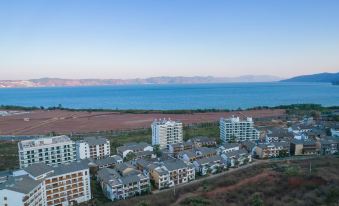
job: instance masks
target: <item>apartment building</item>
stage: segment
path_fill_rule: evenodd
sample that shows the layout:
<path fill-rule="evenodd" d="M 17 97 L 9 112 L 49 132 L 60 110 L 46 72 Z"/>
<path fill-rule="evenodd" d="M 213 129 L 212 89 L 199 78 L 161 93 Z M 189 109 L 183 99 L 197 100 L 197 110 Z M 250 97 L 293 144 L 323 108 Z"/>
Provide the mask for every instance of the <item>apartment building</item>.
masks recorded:
<path fill-rule="evenodd" d="M 6 182 L 0 185 L 0 205 L 17 206 L 26 205 L 24 206 L 43 205 L 51 206 L 58 205 L 72 205 L 88 201 L 91 199 L 90 178 L 89 170 L 87 162 L 74 162 L 52 167 L 42 163 L 31 164 L 19 172 L 18 175 L 14 175 L 8 178 Z"/>
<path fill-rule="evenodd" d="M 77 142 L 76 144 L 77 152 L 77 158 L 80 159 L 92 158 L 95 159 L 102 159 L 107 157 L 111 155 L 110 148 L 110 142 L 108 139 L 100 137 L 87 137 L 82 140 Z"/>
<path fill-rule="evenodd" d="M 317 147 L 320 151 L 320 154 L 325 155 L 330 155 L 335 154 L 339 152 L 339 140 L 338 138 L 328 137 L 323 139 L 320 139 L 319 143 L 318 141 L 317 143 Z"/>
<path fill-rule="evenodd" d="M 227 119 L 221 118 L 220 121 L 220 138 L 223 143 L 229 142 L 232 141 L 238 141 L 236 142 L 248 140 L 254 141 L 259 139 L 259 135 L 260 135 L 259 131 L 254 128 L 254 124 L 253 119 L 249 117 L 248 116 L 246 120 L 240 120 L 240 118 L 238 117 L 233 117 Z"/>
<path fill-rule="evenodd" d="M 115 169 L 104 168 L 98 171 L 97 177 L 104 194 L 107 198 L 113 201 L 127 198 L 148 193 L 151 191 L 150 185 L 150 181 L 149 177 L 143 174 L 139 171 L 130 166 L 124 164 L 117 165 Z"/>
<path fill-rule="evenodd" d="M 71 162 L 76 161 L 77 156 L 76 151 L 76 146 L 75 142 L 71 140 L 68 136 L 63 135 L 59 136 L 40 138 L 29 140 L 25 140 L 18 143 L 18 149 L 20 168 L 23 168 L 35 163 L 44 163 L 52 166 Z"/>
<path fill-rule="evenodd" d="M 160 145 L 160 149 L 167 148 L 169 147 L 167 146 L 171 144 L 182 143 L 183 141 L 183 126 L 182 122 L 163 119 L 164 120 L 154 120 L 154 121 L 151 126 L 152 128 L 152 145 Z"/>
<path fill-rule="evenodd" d="M 168 147 L 170 153 L 174 154 L 175 155 L 180 152 L 186 150 L 192 149 L 194 145 L 192 142 L 184 142 L 182 143 L 170 144 Z"/>

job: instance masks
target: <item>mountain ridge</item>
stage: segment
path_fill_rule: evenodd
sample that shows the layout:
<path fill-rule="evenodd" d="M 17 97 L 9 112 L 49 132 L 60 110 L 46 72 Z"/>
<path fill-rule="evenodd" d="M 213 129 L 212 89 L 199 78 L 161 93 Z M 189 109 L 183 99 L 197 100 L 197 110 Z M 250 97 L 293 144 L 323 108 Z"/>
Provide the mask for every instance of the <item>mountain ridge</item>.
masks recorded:
<path fill-rule="evenodd" d="M 114 85 L 149 84 L 188 84 L 211 83 L 224 83 L 247 82 L 273 82 L 281 80 L 281 78 L 275 76 L 265 75 L 242 75 L 244 76 L 232 77 L 224 77 L 202 76 L 193 76 L 189 77 L 183 76 L 162 76 L 145 78 L 123 79 L 100 79 L 96 78 L 78 79 L 49 78 L 47 77 L 37 79 L 21 80 L 0 80 L 0 88 L 7 88 L 30 87 L 51 87 L 74 86 L 105 86 Z"/>
<path fill-rule="evenodd" d="M 331 83 L 338 82 L 339 80 L 339 72 L 335 73 L 331 73 L 325 72 L 324 73 L 320 73 L 307 75 L 302 75 L 290 78 L 289 79 L 281 80 L 281 82 L 316 82 Z"/>

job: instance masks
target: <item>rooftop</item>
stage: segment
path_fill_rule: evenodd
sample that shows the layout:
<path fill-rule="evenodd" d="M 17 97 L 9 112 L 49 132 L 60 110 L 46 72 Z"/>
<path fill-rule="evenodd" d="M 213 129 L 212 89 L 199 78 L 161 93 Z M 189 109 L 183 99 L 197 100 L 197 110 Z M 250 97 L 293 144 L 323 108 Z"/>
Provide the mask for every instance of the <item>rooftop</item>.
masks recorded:
<path fill-rule="evenodd" d="M 108 140 L 106 138 L 98 137 L 87 137 L 83 139 L 85 140 L 83 141 L 87 142 L 90 146 L 93 145 L 99 145 L 106 144 Z"/>
<path fill-rule="evenodd" d="M 19 148 L 22 149 L 32 148 L 49 145 L 64 143 L 70 142 L 71 143 L 72 141 L 68 136 L 64 135 L 60 136 L 58 136 L 50 137 L 39 138 L 28 140 L 24 140 L 20 142 L 19 143 Z"/>

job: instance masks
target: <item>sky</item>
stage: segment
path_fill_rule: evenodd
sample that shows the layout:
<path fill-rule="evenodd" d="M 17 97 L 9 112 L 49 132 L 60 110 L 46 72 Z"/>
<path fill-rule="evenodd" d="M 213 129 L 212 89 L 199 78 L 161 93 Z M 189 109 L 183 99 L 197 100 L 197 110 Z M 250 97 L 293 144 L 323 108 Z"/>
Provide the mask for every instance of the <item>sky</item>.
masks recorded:
<path fill-rule="evenodd" d="M 142 78 L 156 76 L 204 76 L 233 77 L 243 75 L 271 75 L 283 77 L 324 72 L 339 72 L 339 0 L 332 0 L 182 0 L 50 0 L 40 1 L 32 0 L 12 1 L 0 0 L 0 79 L 28 79 L 46 77 L 73 78 Z"/>

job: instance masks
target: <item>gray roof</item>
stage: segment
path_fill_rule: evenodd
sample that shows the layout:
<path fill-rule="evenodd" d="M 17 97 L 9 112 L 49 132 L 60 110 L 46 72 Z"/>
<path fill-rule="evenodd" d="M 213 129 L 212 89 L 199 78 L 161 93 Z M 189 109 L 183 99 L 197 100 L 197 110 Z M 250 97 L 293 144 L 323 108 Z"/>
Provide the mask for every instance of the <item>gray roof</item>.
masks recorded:
<path fill-rule="evenodd" d="M 203 142 L 201 143 L 206 142 L 216 142 L 216 140 L 208 137 L 206 136 L 198 136 L 193 138 L 192 137 L 191 141 L 196 142 Z"/>
<path fill-rule="evenodd" d="M 291 143 L 296 144 L 311 145 L 313 145 L 317 143 L 315 141 L 310 139 L 306 140 L 302 140 L 294 139 L 291 141 Z"/>
<path fill-rule="evenodd" d="M 177 159 L 173 159 L 171 160 L 167 160 L 163 162 L 164 166 L 170 171 L 179 169 L 186 168 L 187 166 L 184 162 L 184 161 Z"/>
<path fill-rule="evenodd" d="M 10 176 L 7 181 L 2 184 L 0 184 L 0 190 L 3 189 L 7 189 L 13 191 L 19 192 L 20 193 L 27 194 L 30 192 L 42 182 L 42 180 L 35 180 L 29 176 L 28 175 L 25 175 L 21 176 L 15 176 L 17 177 Z"/>
<path fill-rule="evenodd" d="M 190 158 L 196 157 L 197 156 L 195 152 L 191 149 L 189 150 L 184 150 L 178 153 L 179 157 L 181 154 L 181 156 L 185 154 Z"/>
<path fill-rule="evenodd" d="M 222 161 L 222 158 L 219 156 L 214 156 L 212 157 L 203 158 L 195 161 L 199 164 L 199 165 L 211 163 L 217 161 Z"/>
<path fill-rule="evenodd" d="M 196 150 L 199 151 L 203 154 L 201 155 L 203 155 L 215 153 L 217 152 L 216 149 L 217 148 L 202 147 L 201 147 Z"/>
<path fill-rule="evenodd" d="M 98 137 L 85 137 L 84 140 L 85 141 L 91 146 L 92 145 L 100 145 L 105 144 L 107 143 L 107 139 L 106 138 Z"/>
<path fill-rule="evenodd" d="M 133 143 L 127 143 L 122 146 L 118 147 L 117 146 L 117 151 L 122 153 L 127 150 L 133 150 L 131 151 L 138 150 L 142 150 L 146 147 L 151 145 L 150 144 L 143 142 L 137 143 L 131 142 Z"/>
<path fill-rule="evenodd" d="M 230 152 L 223 154 L 226 155 L 228 157 L 237 156 L 241 155 L 245 155 L 249 153 L 244 149 L 239 149 L 241 150 L 230 151 Z"/>
<path fill-rule="evenodd" d="M 57 167 L 54 167 L 54 174 L 51 176 L 56 176 L 61 175 L 67 173 L 69 173 L 81 170 L 89 169 L 88 162 L 89 161 L 83 161 L 84 160 L 80 161 L 74 162 L 58 165 Z"/>
<path fill-rule="evenodd" d="M 36 164 L 32 164 L 25 168 L 24 169 L 26 172 L 35 177 L 37 177 L 39 176 L 47 173 L 54 170 L 55 168 L 51 166 L 49 166 L 44 163 L 34 163 Z"/>
<path fill-rule="evenodd" d="M 115 155 L 113 156 L 108 157 L 101 159 L 93 160 L 93 161 L 97 166 L 101 166 L 109 164 L 116 164 L 121 161 L 123 161 L 121 157 L 117 155 Z"/>
<path fill-rule="evenodd" d="M 239 147 L 239 144 L 237 143 L 226 143 L 222 145 L 225 149 L 231 149 L 229 148 Z"/>
<path fill-rule="evenodd" d="M 128 184 L 133 182 L 137 182 L 148 177 L 144 175 L 139 171 L 138 171 L 133 168 L 132 167 L 133 172 L 126 174 L 122 175 L 118 170 L 115 169 L 105 168 L 98 171 L 98 177 L 102 180 L 108 184 L 112 185 L 112 186 L 120 184 Z"/>

